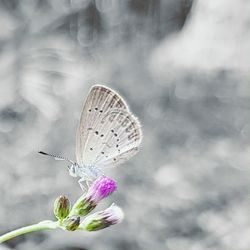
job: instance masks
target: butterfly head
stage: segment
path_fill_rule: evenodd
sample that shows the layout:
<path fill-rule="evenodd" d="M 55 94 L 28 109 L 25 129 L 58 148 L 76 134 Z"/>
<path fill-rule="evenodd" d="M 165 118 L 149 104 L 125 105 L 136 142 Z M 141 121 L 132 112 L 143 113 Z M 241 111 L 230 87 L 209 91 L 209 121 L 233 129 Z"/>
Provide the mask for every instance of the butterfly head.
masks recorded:
<path fill-rule="evenodd" d="M 78 165 L 75 163 L 71 164 L 73 165 L 68 166 L 68 170 L 70 175 L 73 177 L 77 177 L 78 175 Z"/>

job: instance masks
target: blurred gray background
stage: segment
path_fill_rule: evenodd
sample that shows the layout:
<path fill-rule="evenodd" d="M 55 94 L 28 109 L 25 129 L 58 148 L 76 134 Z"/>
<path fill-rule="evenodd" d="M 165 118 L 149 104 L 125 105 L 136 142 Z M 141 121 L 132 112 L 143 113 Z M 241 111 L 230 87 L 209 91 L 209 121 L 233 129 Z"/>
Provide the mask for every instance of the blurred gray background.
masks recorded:
<path fill-rule="evenodd" d="M 59 154 L 75 160 L 75 133 L 84 98 L 93 84 L 104 84 L 117 90 L 126 100 L 143 125 L 144 139 L 140 153 L 118 168 L 107 173 L 118 182 L 118 191 L 100 204 L 96 210 L 104 208 L 115 202 L 123 208 L 126 216 L 124 223 L 96 233 L 52 231 L 35 233 L 14 239 L 1 246 L 0 249 L 37 250 L 43 249 L 56 250 L 155 250 L 206 250 L 250 250 L 249 194 L 250 132 L 250 1 L 212 0 L 208 1 L 174 0 L 32 0 L 0 0 L 0 167 L 0 234 L 19 227 L 46 219 L 53 219 L 52 205 L 57 195 L 66 194 L 73 202 L 81 193 L 77 181 L 68 175 L 65 164 L 40 155 L 36 152 L 42 150 Z"/>

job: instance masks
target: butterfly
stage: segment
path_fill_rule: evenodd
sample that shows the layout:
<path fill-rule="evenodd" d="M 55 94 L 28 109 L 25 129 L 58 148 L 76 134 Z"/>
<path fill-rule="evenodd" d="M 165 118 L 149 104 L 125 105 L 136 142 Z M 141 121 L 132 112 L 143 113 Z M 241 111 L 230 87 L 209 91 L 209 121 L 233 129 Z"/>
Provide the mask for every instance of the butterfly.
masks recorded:
<path fill-rule="evenodd" d="M 131 112 L 128 106 L 121 96 L 113 90 L 105 86 L 99 85 L 94 85 L 90 90 L 82 109 L 79 125 L 76 134 L 76 162 L 72 161 L 67 158 L 59 156 L 41 151 L 39 153 L 53 157 L 58 160 L 65 160 L 71 163 L 71 165 L 67 167 L 71 176 L 80 178 L 78 181 L 83 190 L 98 177 L 103 174 L 105 169 L 111 167 L 116 166 L 123 163 L 133 156 L 138 152 L 140 144 L 142 140 L 142 134 L 140 122 Z"/>

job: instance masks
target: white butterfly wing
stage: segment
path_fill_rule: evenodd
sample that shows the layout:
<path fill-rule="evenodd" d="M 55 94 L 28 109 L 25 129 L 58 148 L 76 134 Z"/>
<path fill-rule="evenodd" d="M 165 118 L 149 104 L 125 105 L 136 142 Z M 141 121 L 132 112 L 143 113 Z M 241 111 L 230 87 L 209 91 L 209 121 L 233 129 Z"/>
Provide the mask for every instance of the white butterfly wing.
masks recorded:
<path fill-rule="evenodd" d="M 128 111 L 124 110 L 116 109 L 111 109 L 108 113 L 107 118 L 107 122 L 105 122 L 105 128 L 108 132 L 102 144 L 99 144 L 98 150 L 102 151 L 98 156 L 95 163 L 96 165 L 101 166 L 117 165 L 122 163 L 131 157 L 138 152 L 138 146 L 141 144 L 142 134 L 139 121 Z"/>
<path fill-rule="evenodd" d="M 83 108 L 77 133 L 76 146 L 76 154 L 77 162 L 82 165 L 98 165 L 100 166 L 115 165 L 122 163 L 131 157 L 138 151 L 138 147 L 141 141 L 142 135 L 139 122 L 130 112 L 124 100 L 114 91 L 104 86 L 95 85 L 91 89 Z"/>
<path fill-rule="evenodd" d="M 97 166 L 102 167 L 116 166 L 123 163 L 128 160 L 128 159 L 132 157 L 139 151 L 139 147 L 132 147 L 132 148 L 122 153 L 117 154 L 111 154 L 111 156 L 106 159 L 103 159 L 103 161 L 97 162 Z"/>

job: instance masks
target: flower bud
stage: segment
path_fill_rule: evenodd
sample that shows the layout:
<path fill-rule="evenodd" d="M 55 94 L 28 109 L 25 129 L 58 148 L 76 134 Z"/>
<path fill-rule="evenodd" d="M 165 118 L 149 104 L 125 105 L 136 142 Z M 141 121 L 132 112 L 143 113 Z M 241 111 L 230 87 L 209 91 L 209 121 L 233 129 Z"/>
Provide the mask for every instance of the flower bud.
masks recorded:
<path fill-rule="evenodd" d="M 110 207 L 103 211 L 98 212 L 91 215 L 85 218 L 83 222 L 80 224 L 79 229 L 84 229 L 88 231 L 95 231 L 100 230 L 104 228 L 108 227 L 112 225 L 120 223 L 123 220 L 124 216 L 122 209 L 114 204 L 113 203 Z"/>
<path fill-rule="evenodd" d="M 95 180 L 88 190 L 87 194 L 79 198 L 77 202 L 74 205 L 71 212 L 72 215 L 76 215 L 83 216 L 87 215 L 90 211 L 92 211 L 101 200 L 109 195 L 114 192 L 117 188 L 116 182 L 113 180 L 105 176 L 100 176 L 99 178 Z"/>
<path fill-rule="evenodd" d="M 54 214 L 57 219 L 61 220 L 67 217 L 70 211 L 70 203 L 69 199 L 65 196 L 60 196 L 55 200 L 54 205 Z"/>
<path fill-rule="evenodd" d="M 66 218 L 63 222 L 63 226 L 64 226 L 66 230 L 70 231 L 74 231 L 79 227 L 80 221 L 80 217 L 76 216 L 72 216 L 68 218 Z"/>

